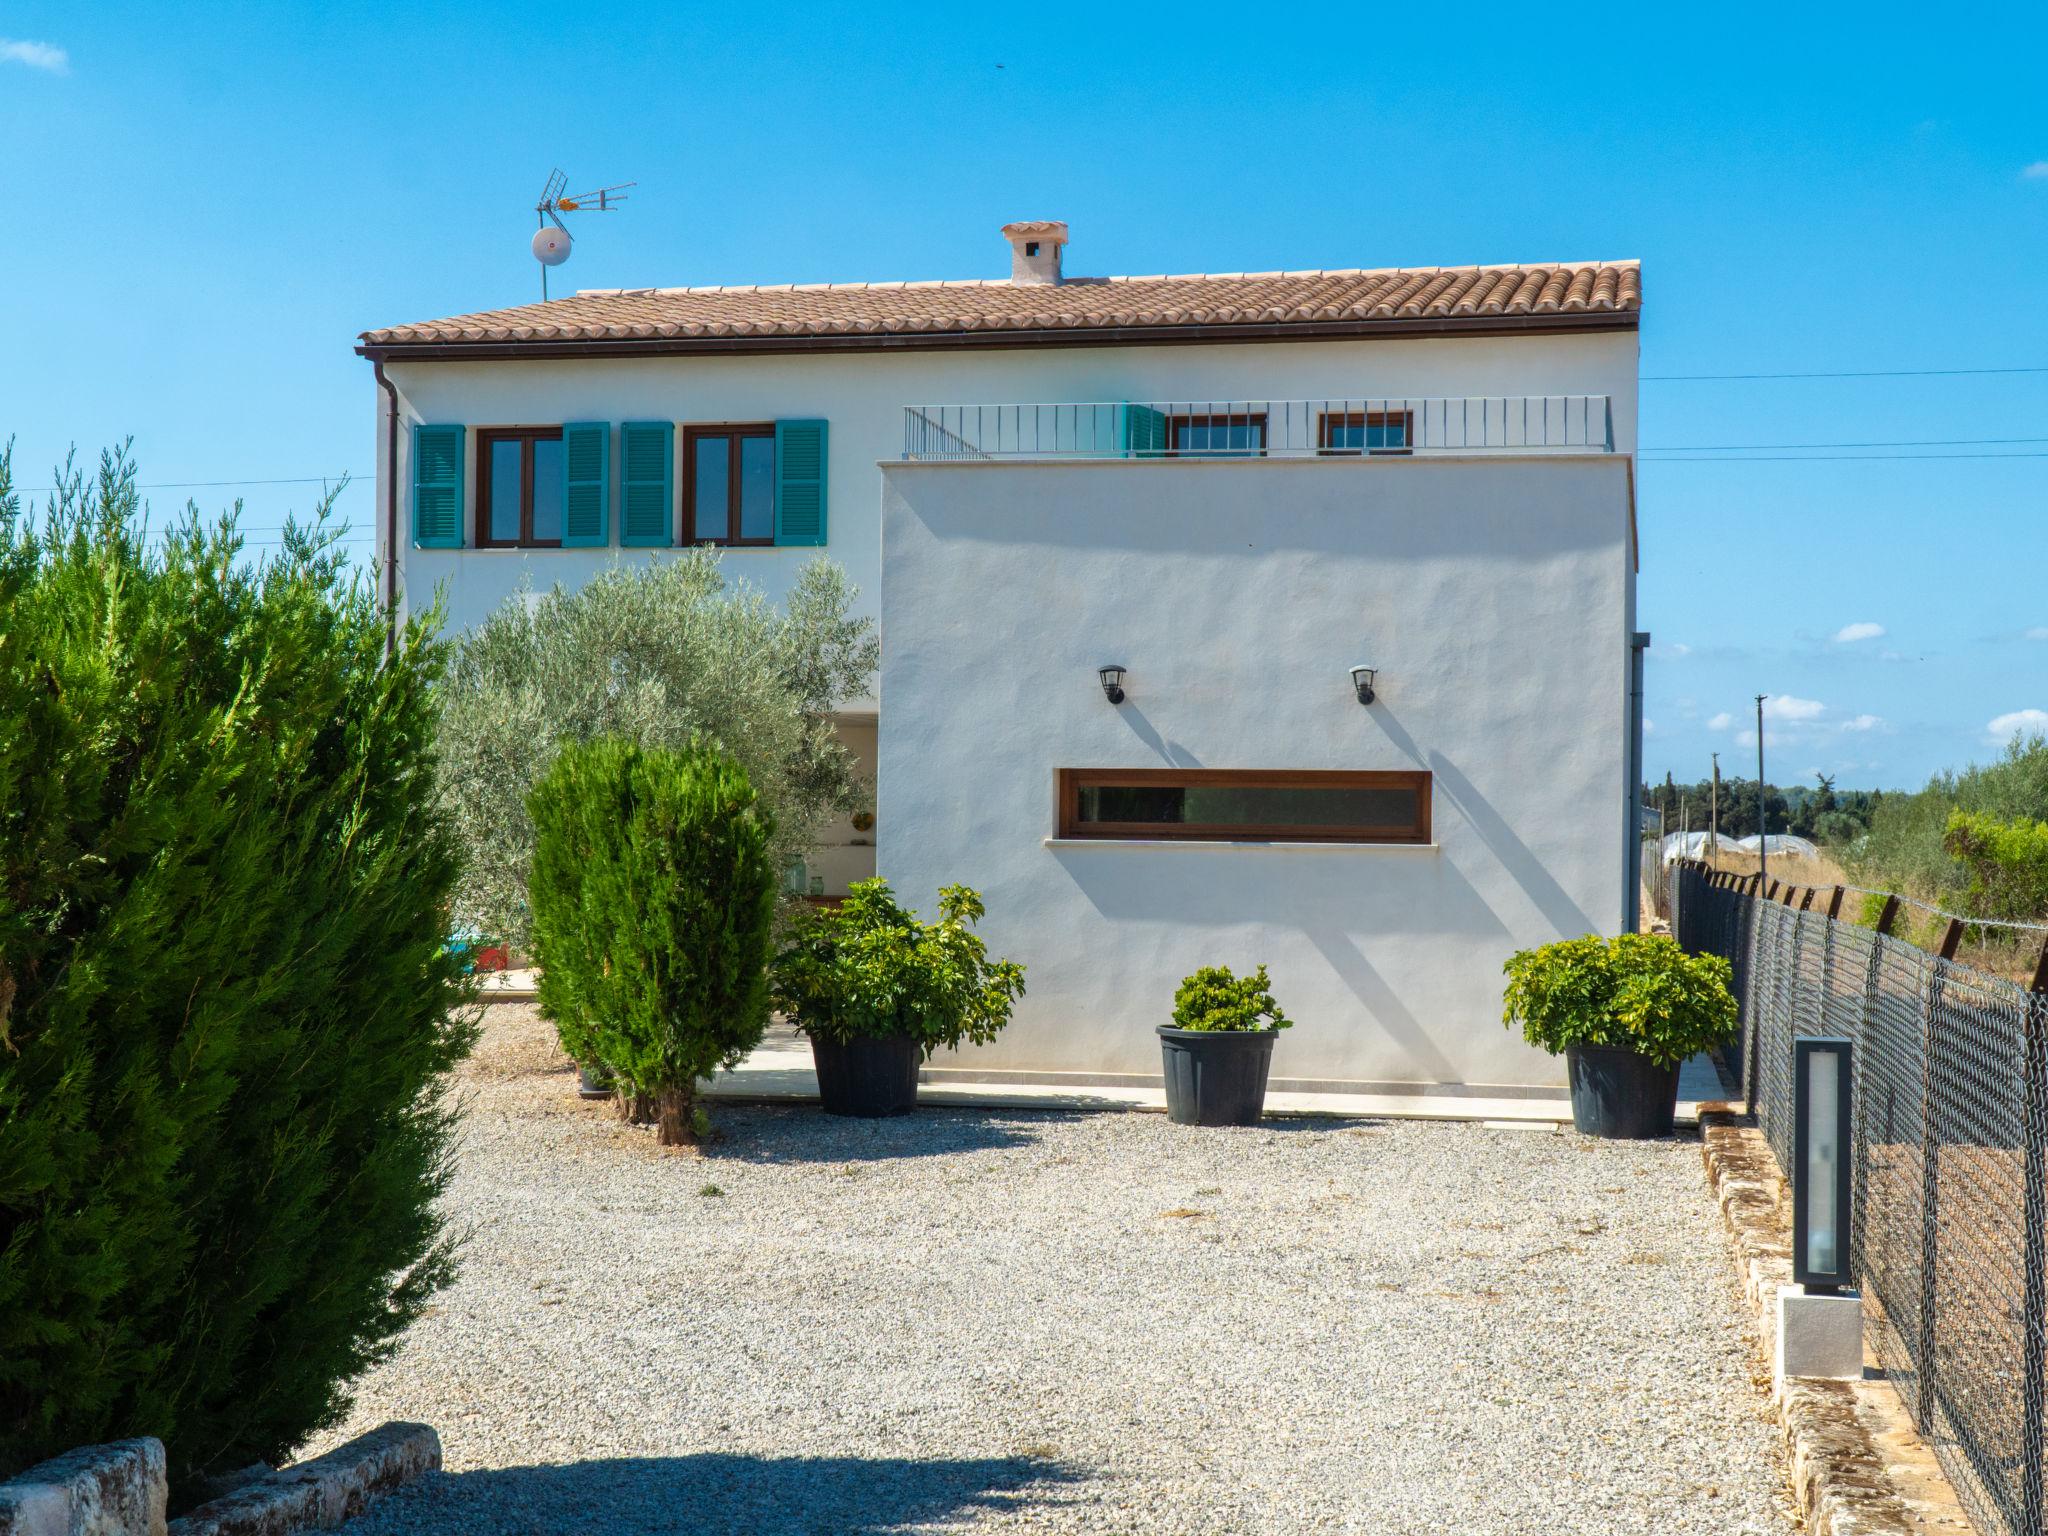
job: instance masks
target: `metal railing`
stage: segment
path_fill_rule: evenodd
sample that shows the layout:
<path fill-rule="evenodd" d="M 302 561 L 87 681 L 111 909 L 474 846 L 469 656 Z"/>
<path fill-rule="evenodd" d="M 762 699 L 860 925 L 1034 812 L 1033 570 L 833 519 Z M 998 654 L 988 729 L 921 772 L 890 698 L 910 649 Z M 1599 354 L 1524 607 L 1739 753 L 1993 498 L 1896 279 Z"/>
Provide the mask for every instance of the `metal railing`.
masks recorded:
<path fill-rule="evenodd" d="M 1215 400 L 906 406 L 903 456 L 906 460 L 1323 457 L 1344 458 L 1492 452 L 1612 453 L 1614 449 L 1612 402 L 1607 395 L 1532 395 L 1468 397 L 1395 397 L 1277 401 Z"/>
<path fill-rule="evenodd" d="M 1984 1536 L 2034 1536 L 2043 1529 L 2048 1368 L 2048 993 L 1955 962 L 1889 935 L 1894 901 L 1871 929 L 1764 897 L 1754 880 L 1687 861 L 1675 869 L 1675 934 L 1686 949 L 1729 958 L 1743 1018 L 1746 1093 L 1782 1170 L 1793 1163 L 1793 1038 L 1804 1033 L 1844 1036 L 1855 1044 L 1852 1126 L 1853 1269 L 1864 1297 L 1866 1337 Z"/>

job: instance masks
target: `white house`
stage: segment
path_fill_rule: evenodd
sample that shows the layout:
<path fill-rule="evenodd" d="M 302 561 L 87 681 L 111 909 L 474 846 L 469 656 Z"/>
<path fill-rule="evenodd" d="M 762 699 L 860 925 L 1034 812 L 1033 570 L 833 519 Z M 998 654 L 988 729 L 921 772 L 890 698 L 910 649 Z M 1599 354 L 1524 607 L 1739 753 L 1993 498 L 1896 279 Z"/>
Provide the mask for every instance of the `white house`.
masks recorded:
<path fill-rule="evenodd" d="M 878 774 L 873 846 L 847 823 L 810 868 L 830 892 L 877 871 L 914 905 L 956 880 L 984 892 L 991 948 L 1027 963 L 1029 992 L 1006 1036 L 947 1070 L 1083 1082 L 1158 1076 L 1155 1038 L 1179 978 L 1200 964 L 1266 965 L 1295 1026 L 1279 1043 L 1275 1083 L 1553 1090 L 1561 1070 L 1500 1027 L 1500 962 L 1517 947 L 1634 923 L 1642 647 L 1635 625 L 1634 464 L 1640 280 L 1635 262 L 1112 278 L 1064 276 L 1064 224 L 1007 225 L 1008 280 L 619 290 L 365 333 L 380 385 L 379 562 L 394 608 L 441 586 L 455 626 L 477 622 L 520 585 L 576 584 L 612 560 L 663 559 L 688 542 L 723 546 L 727 571 L 775 595 L 819 552 L 844 565 L 883 629 L 878 697 L 846 701 L 840 729 Z"/>

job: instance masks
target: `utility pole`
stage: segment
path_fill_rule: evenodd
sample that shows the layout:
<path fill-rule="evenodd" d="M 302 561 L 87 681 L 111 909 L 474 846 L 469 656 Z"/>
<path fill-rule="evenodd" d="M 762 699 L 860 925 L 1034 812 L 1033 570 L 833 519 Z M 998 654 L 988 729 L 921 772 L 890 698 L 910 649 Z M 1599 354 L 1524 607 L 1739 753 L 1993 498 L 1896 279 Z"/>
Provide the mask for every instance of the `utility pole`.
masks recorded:
<path fill-rule="evenodd" d="M 1712 784 L 1710 792 L 1709 863 L 1713 864 L 1718 859 L 1718 791 L 1720 782 L 1718 764 L 1718 752 L 1713 752 L 1712 757 Z"/>
<path fill-rule="evenodd" d="M 1763 726 L 1764 720 L 1763 704 L 1768 695 L 1755 695 L 1756 703 L 1759 821 L 1759 892 L 1767 885 L 1767 815 L 1765 789 L 1764 744 Z"/>

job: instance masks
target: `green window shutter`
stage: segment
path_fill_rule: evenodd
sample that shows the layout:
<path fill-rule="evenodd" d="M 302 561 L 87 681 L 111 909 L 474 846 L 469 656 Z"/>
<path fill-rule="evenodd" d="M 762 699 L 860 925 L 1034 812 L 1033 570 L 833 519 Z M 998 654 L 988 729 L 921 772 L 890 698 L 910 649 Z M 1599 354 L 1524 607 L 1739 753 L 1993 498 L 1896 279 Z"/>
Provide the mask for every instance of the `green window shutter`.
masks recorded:
<path fill-rule="evenodd" d="M 423 548 L 462 548 L 463 542 L 464 426 L 415 424 L 412 429 L 412 492 L 413 544 Z"/>
<path fill-rule="evenodd" d="M 825 420 L 785 420 L 775 423 L 777 470 L 775 518 L 775 544 L 822 546 L 827 543 L 827 468 L 828 426 Z"/>
<path fill-rule="evenodd" d="M 621 544 L 628 546 L 668 546 L 674 542 L 675 518 L 673 484 L 674 456 L 674 425 L 669 422 L 627 422 L 621 426 Z"/>
<path fill-rule="evenodd" d="M 600 547 L 608 545 L 610 423 L 570 423 L 563 426 L 565 484 L 562 541 L 563 547 Z"/>
<path fill-rule="evenodd" d="M 1141 405 L 1124 404 L 1119 408 L 1121 449 L 1123 457 L 1163 455 L 1167 448 L 1167 422 L 1163 412 Z"/>

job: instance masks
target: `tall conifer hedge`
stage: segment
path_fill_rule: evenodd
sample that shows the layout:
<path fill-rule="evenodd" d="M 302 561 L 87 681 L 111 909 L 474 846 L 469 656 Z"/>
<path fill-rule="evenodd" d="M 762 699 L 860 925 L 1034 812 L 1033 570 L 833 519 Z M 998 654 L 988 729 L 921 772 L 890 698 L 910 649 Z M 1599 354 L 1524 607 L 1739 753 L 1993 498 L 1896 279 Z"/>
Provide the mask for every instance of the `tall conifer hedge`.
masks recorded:
<path fill-rule="evenodd" d="M 772 849 L 774 820 L 738 763 L 712 748 L 673 752 L 606 737 L 590 743 L 565 743 L 529 799 L 537 839 L 530 881 L 541 1012 L 556 1022 L 566 1050 L 588 1066 L 598 1064 L 652 1103 L 662 1144 L 696 1141 L 696 1081 L 737 1062 L 761 1042 L 769 1014 L 768 968 L 777 895 Z"/>
<path fill-rule="evenodd" d="M 450 1270 L 451 1248 L 432 1204 L 445 1179 L 449 1116 L 432 1090 L 468 1045 L 458 962 L 441 951 L 457 853 L 434 791 L 432 692 L 442 660 L 427 623 L 411 624 L 387 658 L 384 619 L 367 584 L 349 578 L 324 524 L 288 532 L 283 551 L 259 566 L 241 557 L 230 521 L 145 533 L 126 450 L 103 457 L 96 484 L 68 474 L 43 519 L 24 518 L 0 454 L 0 1477 L 71 1445 L 145 1433 L 163 1438 L 178 1478 L 280 1457 L 345 1411 L 347 1382 L 386 1353 Z"/>

